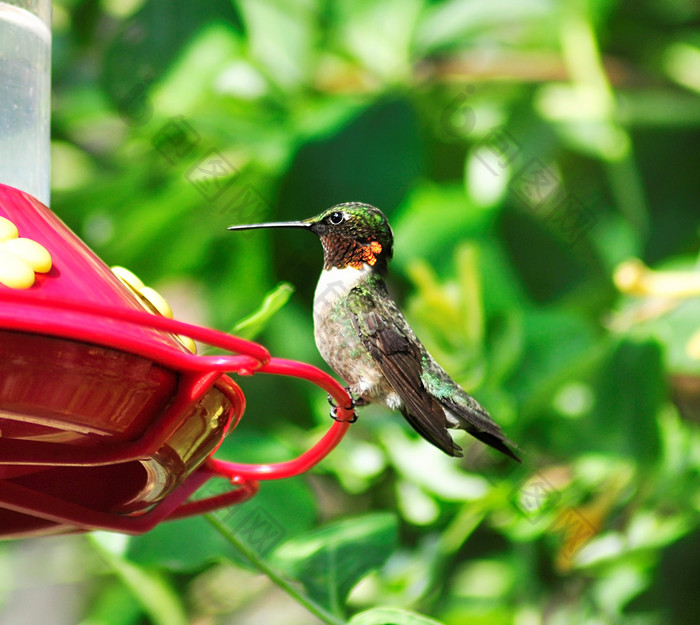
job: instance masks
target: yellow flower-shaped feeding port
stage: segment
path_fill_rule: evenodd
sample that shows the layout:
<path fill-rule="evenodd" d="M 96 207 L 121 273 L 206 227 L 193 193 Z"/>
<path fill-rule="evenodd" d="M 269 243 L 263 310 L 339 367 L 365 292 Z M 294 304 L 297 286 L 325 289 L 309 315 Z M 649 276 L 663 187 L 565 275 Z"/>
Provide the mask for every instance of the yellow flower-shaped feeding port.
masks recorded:
<path fill-rule="evenodd" d="M 16 289 L 28 289 L 35 283 L 36 273 L 46 273 L 51 270 L 52 262 L 50 254 L 42 245 L 30 239 L 20 237 L 17 227 L 8 219 L 0 216 L 0 284 Z"/>
<path fill-rule="evenodd" d="M 111 270 L 139 299 L 146 309 L 155 314 L 159 314 L 170 319 L 174 317 L 173 311 L 165 299 L 155 290 L 146 286 L 132 271 L 120 266 L 112 266 Z M 177 335 L 178 340 L 192 353 L 196 354 L 196 346 L 194 341 L 189 337 L 181 335 Z"/>

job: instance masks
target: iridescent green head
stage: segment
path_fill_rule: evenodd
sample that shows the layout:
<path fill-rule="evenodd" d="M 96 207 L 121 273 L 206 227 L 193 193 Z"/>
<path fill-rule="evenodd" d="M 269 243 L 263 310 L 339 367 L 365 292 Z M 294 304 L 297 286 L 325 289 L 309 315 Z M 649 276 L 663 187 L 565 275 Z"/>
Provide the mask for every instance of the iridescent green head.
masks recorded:
<path fill-rule="evenodd" d="M 379 209 L 368 204 L 350 202 L 336 205 L 309 219 L 293 222 L 278 222 L 235 226 L 231 226 L 229 230 L 240 230 L 258 228 L 286 227 L 307 229 L 318 235 L 322 242 L 324 250 L 324 269 L 352 267 L 360 270 L 366 264 L 383 274 L 393 253 L 393 233 L 386 217 Z"/>

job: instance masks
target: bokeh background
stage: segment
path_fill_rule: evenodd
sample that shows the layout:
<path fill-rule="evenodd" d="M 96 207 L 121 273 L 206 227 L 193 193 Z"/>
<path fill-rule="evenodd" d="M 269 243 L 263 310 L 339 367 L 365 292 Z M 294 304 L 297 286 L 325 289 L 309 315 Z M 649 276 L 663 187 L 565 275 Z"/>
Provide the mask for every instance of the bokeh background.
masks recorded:
<path fill-rule="evenodd" d="M 52 207 L 107 263 L 127 266 L 166 296 L 178 317 L 257 339 L 278 356 L 324 365 L 312 341 L 312 296 L 322 259 L 319 243 L 300 231 L 228 233 L 227 224 L 306 218 L 335 203 L 353 200 L 376 204 L 389 216 L 396 238 L 390 285 L 419 336 L 450 373 L 485 405 L 523 452 L 521 467 L 462 437 L 465 459 L 449 459 L 415 436 L 396 414 L 366 407 L 342 444 L 312 475 L 263 485 L 257 498 L 214 519 L 296 583 L 299 592 L 332 615 L 324 622 L 360 625 L 695 624 L 700 607 L 697 578 L 700 563 L 700 269 L 698 265 L 700 157 L 700 9 L 692 0 L 192 0 L 60 0 L 54 1 Z M 248 564 L 210 522 L 198 519 L 166 524 L 137 539 L 103 534 L 0 543 L 0 623 L 311 625 L 320 621 Z M 249 400 L 244 420 L 218 453 L 240 461 L 278 460 L 304 450 L 329 424 L 326 397 L 303 383 L 268 377 L 238 379 Z M 265 299 L 267 314 L 253 315 Z"/>

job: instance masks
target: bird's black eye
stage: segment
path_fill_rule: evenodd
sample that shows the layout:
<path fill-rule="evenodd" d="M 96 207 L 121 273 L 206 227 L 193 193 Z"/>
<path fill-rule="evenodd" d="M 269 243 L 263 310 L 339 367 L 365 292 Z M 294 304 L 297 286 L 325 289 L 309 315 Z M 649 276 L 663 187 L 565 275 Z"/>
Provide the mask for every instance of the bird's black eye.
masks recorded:
<path fill-rule="evenodd" d="M 345 216 L 343 212 L 339 211 L 335 211 L 329 215 L 329 222 L 334 225 L 338 225 L 344 221 L 345 220 Z"/>

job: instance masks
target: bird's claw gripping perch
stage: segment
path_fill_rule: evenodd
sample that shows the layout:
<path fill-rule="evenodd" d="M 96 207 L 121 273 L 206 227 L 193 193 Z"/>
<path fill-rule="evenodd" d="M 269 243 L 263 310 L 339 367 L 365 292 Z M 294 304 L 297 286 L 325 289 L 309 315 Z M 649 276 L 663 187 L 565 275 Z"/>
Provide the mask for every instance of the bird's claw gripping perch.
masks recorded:
<path fill-rule="evenodd" d="M 351 420 L 347 421 L 339 419 L 337 415 L 337 406 L 331 394 L 326 395 L 328 402 L 331 406 L 330 417 L 336 421 L 354 423 L 357 421 L 358 417 L 355 411 L 356 407 L 364 404 L 361 398 L 357 400 L 353 397 L 349 387 L 345 387 L 346 391 L 351 398 L 351 404 L 348 409 L 353 411 L 353 417 Z"/>

